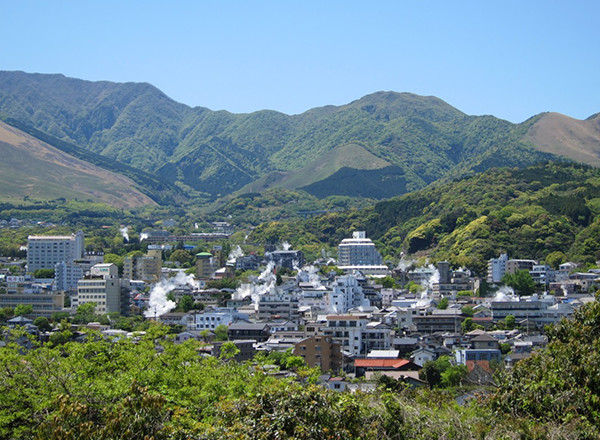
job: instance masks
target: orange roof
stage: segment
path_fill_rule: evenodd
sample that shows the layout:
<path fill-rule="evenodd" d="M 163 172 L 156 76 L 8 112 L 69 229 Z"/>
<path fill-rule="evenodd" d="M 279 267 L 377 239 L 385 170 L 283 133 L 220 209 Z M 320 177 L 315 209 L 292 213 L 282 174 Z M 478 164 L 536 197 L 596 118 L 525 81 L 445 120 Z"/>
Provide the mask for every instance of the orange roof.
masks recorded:
<path fill-rule="evenodd" d="M 411 361 L 404 359 L 355 359 L 355 367 L 362 368 L 388 368 L 395 369 L 400 368 L 410 363 Z"/>

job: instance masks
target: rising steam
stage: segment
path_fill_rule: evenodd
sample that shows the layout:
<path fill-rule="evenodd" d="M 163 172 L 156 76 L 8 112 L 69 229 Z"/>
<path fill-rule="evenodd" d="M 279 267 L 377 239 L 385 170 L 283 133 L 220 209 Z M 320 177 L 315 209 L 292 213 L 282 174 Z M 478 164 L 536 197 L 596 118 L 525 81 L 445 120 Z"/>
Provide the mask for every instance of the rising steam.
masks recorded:
<path fill-rule="evenodd" d="M 148 318 L 161 316 L 163 314 L 167 313 L 176 307 L 176 303 L 166 298 L 168 293 L 178 287 L 193 283 L 194 277 L 191 275 L 186 275 L 182 272 L 178 272 L 177 276 L 168 279 L 164 279 L 154 285 L 150 293 L 148 309 L 144 312 L 144 316 Z"/>

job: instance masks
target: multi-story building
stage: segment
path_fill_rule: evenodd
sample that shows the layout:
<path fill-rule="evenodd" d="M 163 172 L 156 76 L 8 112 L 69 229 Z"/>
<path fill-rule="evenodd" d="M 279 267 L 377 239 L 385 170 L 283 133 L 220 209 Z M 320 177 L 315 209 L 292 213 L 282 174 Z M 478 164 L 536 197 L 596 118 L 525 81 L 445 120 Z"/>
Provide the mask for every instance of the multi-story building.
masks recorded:
<path fill-rule="evenodd" d="M 348 352 L 355 356 L 359 356 L 366 353 L 363 341 L 363 332 L 367 327 L 369 320 L 366 315 L 331 315 L 326 317 L 328 326 L 323 329 L 323 335 L 332 337 L 335 342 L 339 343 L 343 350 Z"/>
<path fill-rule="evenodd" d="M 77 286 L 77 281 L 82 278 L 86 273 L 90 271 L 92 266 L 97 263 L 91 260 L 77 260 L 69 262 L 65 261 L 56 264 L 55 268 L 54 285 L 54 289 L 69 292 L 76 292 Z"/>
<path fill-rule="evenodd" d="M 537 263 L 535 260 L 521 259 L 508 259 L 508 254 L 501 254 L 498 259 L 492 259 L 488 261 L 487 281 L 491 283 L 500 283 L 504 274 L 512 274 L 519 270 L 524 270 L 531 271 Z"/>
<path fill-rule="evenodd" d="M 54 269 L 56 264 L 64 261 L 68 262 L 82 258 L 84 253 L 84 235 L 82 231 L 78 232 L 69 236 L 28 236 L 27 267 L 28 272 L 32 273 L 40 269 Z"/>
<path fill-rule="evenodd" d="M 351 275 L 338 277 L 332 285 L 332 291 L 330 294 L 330 308 L 336 313 L 342 314 L 347 312 L 352 308 L 363 306 L 370 306 L 369 301 L 365 299 L 362 287 L 359 284 L 357 278 Z"/>
<path fill-rule="evenodd" d="M 264 320 L 274 319 L 275 317 L 291 320 L 297 320 L 299 317 L 299 295 L 292 293 L 272 292 L 260 296 L 258 304 L 258 315 L 259 319 Z"/>
<path fill-rule="evenodd" d="M 342 240 L 338 247 L 338 266 L 377 266 L 382 264 L 382 258 L 371 239 L 366 238 L 366 234 L 365 231 L 354 231 L 352 238 L 347 238 Z"/>
<path fill-rule="evenodd" d="M 79 306 L 87 303 L 96 303 L 96 314 L 104 314 L 113 312 L 122 313 L 121 306 L 121 284 L 118 275 L 118 269 L 116 265 L 112 264 L 97 264 L 91 268 L 91 273 L 77 282 L 77 303 Z"/>
<path fill-rule="evenodd" d="M 42 316 L 49 317 L 54 313 L 64 311 L 64 291 L 53 292 L 50 285 L 44 285 L 34 282 L 26 277 L 20 276 L 6 276 L 7 286 L 7 292 L 0 295 L 0 308 L 14 308 L 19 305 L 32 305 L 33 311 L 29 316 L 33 317 Z"/>
<path fill-rule="evenodd" d="M 211 253 L 207 252 L 203 252 L 196 254 L 196 275 L 198 279 L 205 280 L 209 279 L 213 277 L 215 272 L 218 268 L 218 261 Z"/>
<path fill-rule="evenodd" d="M 236 320 L 248 320 L 248 315 L 241 313 L 234 309 L 228 308 L 216 308 L 208 308 L 201 312 L 195 314 L 193 322 L 187 326 L 189 327 L 193 326 L 192 330 L 209 330 L 213 331 L 220 324 L 228 326 Z"/>
<path fill-rule="evenodd" d="M 161 275 L 162 263 L 162 249 L 149 249 L 146 255 L 135 257 L 125 257 L 123 263 L 123 278 L 131 280 L 141 280 L 147 283 L 156 283 L 160 281 L 162 274 Z"/>
<path fill-rule="evenodd" d="M 293 250 L 278 250 L 270 252 L 265 253 L 265 259 L 274 263 L 276 267 L 281 268 L 293 269 L 302 267 L 305 263 L 305 260 L 303 252 L 298 250 Z"/>
<path fill-rule="evenodd" d="M 323 372 L 330 371 L 335 373 L 339 372 L 342 366 L 342 357 L 340 345 L 330 336 L 314 336 L 304 339 L 295 345 L 293 354 L 297 356 L 301 356 L 309 367 L 319 367 Z"/>

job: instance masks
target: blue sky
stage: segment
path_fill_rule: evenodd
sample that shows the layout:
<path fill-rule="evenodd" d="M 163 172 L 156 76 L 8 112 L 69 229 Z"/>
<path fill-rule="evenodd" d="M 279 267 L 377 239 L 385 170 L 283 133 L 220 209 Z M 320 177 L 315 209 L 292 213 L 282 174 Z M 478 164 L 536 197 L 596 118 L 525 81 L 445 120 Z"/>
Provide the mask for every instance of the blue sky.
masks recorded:
<path fill-rule="evenodd" d="M 82 79 L 151 83 L 178 102 L 238 113 L 269 109 L 296 114 L 317 106 L 344 104 L 376 91 L 390 90 L 436 96 L 470 115 L 491 114 L 518 123 L 542 111 L 557 111 L 581 120 L 600 111 L 600 1 L 422 1 L 258 1 L 111 1 L 5 1 L 0 4 L 1 27 L 0 70 L 22 70 L 27 72 L 58 73 Z"/>

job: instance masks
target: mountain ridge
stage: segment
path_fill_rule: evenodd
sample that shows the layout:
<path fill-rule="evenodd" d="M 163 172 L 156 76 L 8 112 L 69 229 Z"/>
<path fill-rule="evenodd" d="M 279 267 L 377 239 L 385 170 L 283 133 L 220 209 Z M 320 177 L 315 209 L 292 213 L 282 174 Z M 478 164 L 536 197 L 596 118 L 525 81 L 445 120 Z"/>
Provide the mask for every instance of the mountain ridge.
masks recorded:
<path fill-rule="evenodd" d="M 546 144 L 527 134 L 545 115 L 535 116 L 518 125 L 492 116 L 467 115 L 439 98 L 403 92 L 378 91 L 340 106 L 323 106 L 295 115 L 268 110 L 237 114 L 178 103 L 149 83 L 113 83 L 106 81 L 94 82 L 70 78 L 60 74 L 49 75 L 20 72 L 0 72 L 0 114 L 23 122 L 54 137 L 160 177 L 203 201 L 211 201 L 226 196 L 272 173 L 296 172 L 327 158 L 329 153 L 341 146 L 358 142 L 372 155 L 404 172 L 405 181 L 394 183 L 399 191 L 412 191 L 439 180 L 451 179 L 485 170 L 493 166 L 525 166 L 559 157 L 557 149 L 548 146 L 562 143 L 548 134 Z M 596 137 L 574 137 L 574 145 L 561 151 L 563 157 L 593 161 L 596 156 Z M 327 183 L 329 195 L 347 194 L 345 187 L 330 187 L 343 184 L 339 178 Z M 540 123 L 534 131 L 553 131 Z M 584 131 L 585 125 L 572 124 L 578 131 Z M 382 177 L 372 173 L 375 184 Z"/>

